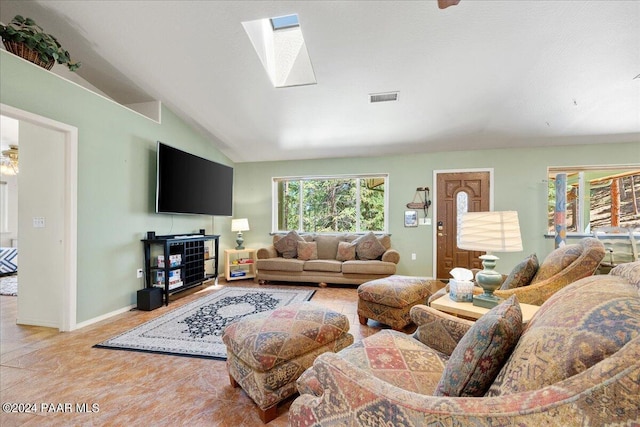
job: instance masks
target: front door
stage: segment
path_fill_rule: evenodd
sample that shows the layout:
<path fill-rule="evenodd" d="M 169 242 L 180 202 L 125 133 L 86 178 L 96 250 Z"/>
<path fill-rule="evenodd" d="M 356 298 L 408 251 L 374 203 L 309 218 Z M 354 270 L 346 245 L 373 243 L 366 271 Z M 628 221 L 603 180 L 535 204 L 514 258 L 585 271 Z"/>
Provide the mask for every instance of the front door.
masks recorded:
<path fill-rule="evenodd" d="M 440 279 L 450 279 L 450 270 L 456 267 L 471 269 L 476 268 L 482 268 L 479 257 L 484 252 L 462 250 L 458 248 L 456 242 L 459 215 L 465 212 L 490 211 L 490 171 L 468 172 L 436 173 L 436 217 L 435 221 L 436 233 L 436 258 L 437 262 L 436 277 Z"/>

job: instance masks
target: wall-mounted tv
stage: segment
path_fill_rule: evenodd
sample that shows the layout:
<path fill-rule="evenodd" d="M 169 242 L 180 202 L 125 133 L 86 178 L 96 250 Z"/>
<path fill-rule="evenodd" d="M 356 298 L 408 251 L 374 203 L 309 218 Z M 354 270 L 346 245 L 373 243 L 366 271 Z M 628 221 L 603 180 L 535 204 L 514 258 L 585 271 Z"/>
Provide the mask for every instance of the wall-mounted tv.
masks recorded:
<path fill-rule="evenodd" d="M 222 216 L 231 216 L 233 204 L 233 168 L 194 155 L 167 145 L 158 141 L 157 148 L 156 213 L 163 213 L 200 214 Z"/>

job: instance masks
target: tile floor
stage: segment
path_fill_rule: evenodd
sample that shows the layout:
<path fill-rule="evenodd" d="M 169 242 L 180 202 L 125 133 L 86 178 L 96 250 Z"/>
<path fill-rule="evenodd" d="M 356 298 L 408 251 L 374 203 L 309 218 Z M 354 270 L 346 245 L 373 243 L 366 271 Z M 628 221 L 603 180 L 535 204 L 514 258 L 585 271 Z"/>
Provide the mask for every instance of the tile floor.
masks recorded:
<path fill-rule="evenodd" d="M 2 402 L 37 405 L 37 413 L 0 413 L 1 427 L 21 426 L 262 426 L 253 403 L 241 389 L 230 387 L 225 361 L 213 360 L 136 352 L 93 348 L 94 344 L 116 335 L 223 286 L 260 286 L 247 279 L 227 284 L 223 282 L 205 289 L 197 288 L 189 294 L 178 297 L 168 306 L 149 312 L 133 310 L 72 332 L 62 333 L 50 328 L 16 325 L 16 297 L 0 296 L 1 321 L 0 338 L 0 397 Z M 299 287 L 317 289 L 312 301 L 347 315 L 351 323 L 351 332 L 357 340 L 375 333 L 383 326 L 369 320 L 369 326 L 360 326 L 357 316 L 357 295 L 355 287 L 332 287 L 324 288 L 308 285 Z M 268 426 L 286 426 L 291 398 L 279 407 L 279 415 Z M 76 404 L 86 404 L 84 413 L 77 413 Z M 74 412 L 70 413 L 65 404 L 73 405 Z"/>

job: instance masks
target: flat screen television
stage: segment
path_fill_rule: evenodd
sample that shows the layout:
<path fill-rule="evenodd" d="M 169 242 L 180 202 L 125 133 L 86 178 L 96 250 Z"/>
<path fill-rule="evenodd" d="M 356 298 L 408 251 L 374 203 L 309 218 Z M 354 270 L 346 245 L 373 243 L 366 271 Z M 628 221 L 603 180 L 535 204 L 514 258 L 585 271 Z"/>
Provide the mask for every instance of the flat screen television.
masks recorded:
<path fill-rule="evenodd" d="M 165 213 L 196 214 L 222 216 L 231 216 L 233 204 L 233 168 L 194 155 L 167 145 L 158 141 L 157 148 L 156 213 Z"/>

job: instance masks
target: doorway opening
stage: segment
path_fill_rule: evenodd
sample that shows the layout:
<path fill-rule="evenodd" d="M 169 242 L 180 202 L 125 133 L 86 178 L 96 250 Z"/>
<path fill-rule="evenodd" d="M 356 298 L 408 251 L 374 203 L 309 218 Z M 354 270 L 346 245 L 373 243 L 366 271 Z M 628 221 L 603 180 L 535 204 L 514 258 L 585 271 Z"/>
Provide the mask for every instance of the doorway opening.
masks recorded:
<path fill-rule="evenodd" d="M 61 134 L 63 151 L 60 162 L 55 166 L 60 169 L 62 185 L 62 211 L 60 216 L 61 220 L 56 225 L 60 230 L 59 245 L 62 252 L 61 287 L 61 296 L 59 305 L 56 309 L 55 319 L 51 320 L 46 319 L 42 321 L 36 318 L 32 322 L 28 315 L 23 323 L 38 326 L 56 327 L 61 331 L 70 331 L 76 329 L 77 261 L 77 166 L 78 132 L 77 128 L 63 123 L 4 104 L 0 104 L 0 114 L 41 129 L 54 131 Z M 27 241 L 21 241 L 23 236 L 18 236 L 20 251 L 28 251 L 21 254 L 25 258 L 42 256 L 34 246 Z M 36 220 L 41 218 L 34 218 L 34 227 L 36 227 Z M 18 321 L 22 322 L 20 312 Z M 17 297 L 20 298 L 20 290 Z"/>

